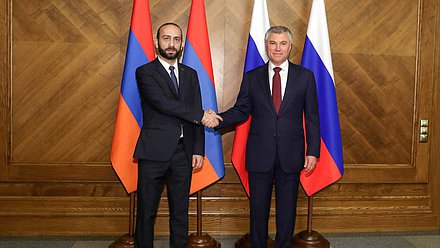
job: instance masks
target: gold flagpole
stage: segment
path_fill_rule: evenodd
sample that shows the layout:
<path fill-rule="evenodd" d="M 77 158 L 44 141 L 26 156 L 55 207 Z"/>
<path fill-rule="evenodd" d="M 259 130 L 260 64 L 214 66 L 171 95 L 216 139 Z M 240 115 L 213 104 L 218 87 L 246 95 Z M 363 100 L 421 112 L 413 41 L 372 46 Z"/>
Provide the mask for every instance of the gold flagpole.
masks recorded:
<path fill-rule="evenodd" d="M 219 248 L 221 247 L 220 243 L 210 236 L 209 234 L 203 233 L 202 228 L 202 190 L 197 191 L 197 231 L 195 234 L 191 234 L 188 239 L 187 246 L 187 248 Z"/>
<path fill-rule="evenodd" d="M 308 196 L 308 207 L 307 226 L 307 230 L 304 230 L 294 236 L 292 243 L 292 248 L 328 248 L 330 247 L 330 243 L 320 234 L 312 229 L 313 206 L 313 194 L 312 196 Z"/>
<path fill-rule="evenodd" d="M 129 233 L 125 234 L 121 236 L 108 247 L 111 248 L 134 248 L 134 244 L 135 216 L 135 212 L 136 192 L 133 192 L 129 194 L 130 198 L 129 219 Z"/>

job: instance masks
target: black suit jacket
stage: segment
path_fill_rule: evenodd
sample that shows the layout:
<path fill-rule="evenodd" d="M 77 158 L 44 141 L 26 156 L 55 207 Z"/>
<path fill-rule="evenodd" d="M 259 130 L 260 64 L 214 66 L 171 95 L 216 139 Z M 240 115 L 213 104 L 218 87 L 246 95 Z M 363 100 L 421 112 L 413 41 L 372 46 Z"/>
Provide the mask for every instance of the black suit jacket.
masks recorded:
<path fill-rule="evenodd" d="M 305 155 L 320 156 L 320 129 L 318 105 L 315 81 L 313 72 L 289 62 L 288 77 L 284 97 L 278 114 L 276 113 L 269 86 L 268 63 L 245 74 L 236 103 L 232 108 L 220 114 L 224 121 L 220 123 L 219 128 L 243 122 L 251 115 L 251 122 L 246 150 L 246 167 L 249 171 L 266 172 L 270 170 L 274 164 L 276 151 L 282 168 L 287 173 L 298 172 L 303 168 Z M 303 125 L 303 114 L 304 112 L 307 135 L 307 153 L 305 153 L 305 143 Z"/>
<path fill-rule="evenodd" d="M 179 73 L 179 93 L 177 93 L 169 75 L 158 59 L 147 64 L 140 66 L 136 71 L 136 77 L 141 99 L 143 118 L 143 125 L 139 136 L 134 154 L 134 158 L 158 161 L 166 161 L 170 159 L 176 149 L 181 133 L 181 127 L 183 127 L 184 141 L 186 151 L 190 160 L 193 154 L 204 155 L 204 129 L 200 122 L 203 116 L 201 97 L 198 78 L 196 71 L 189 67 L 179 63 L 178 65 Z"/>

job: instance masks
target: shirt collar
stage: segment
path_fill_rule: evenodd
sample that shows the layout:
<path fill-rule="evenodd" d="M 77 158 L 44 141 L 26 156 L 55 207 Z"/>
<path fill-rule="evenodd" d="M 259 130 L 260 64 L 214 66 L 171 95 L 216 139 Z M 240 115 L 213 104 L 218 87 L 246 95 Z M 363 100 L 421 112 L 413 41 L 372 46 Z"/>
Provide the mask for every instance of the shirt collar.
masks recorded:
<path fill-rule="evenodd" d="M 175 70 L 175 74 L 177 71 L 178 67 L 178 63 L 177 58 L 175 62 L 175 63 L 171 65 L 165 61 L 159 56 L 157 57 L 159 61 L 166 70 L 169 74 L 170 73 L 169 71 L 169 67 L 172 66 L 174 66 Z"/>
<path fill-rule="evenodd" d="M 270 60 L 269 63 L 269 70 L 272 71 L 273 71 L 273 68 L 278 67 L 279 67 L 283 70 L 281 71 L 287 71 L 288 69 L 288 67 L 289 63 L 287 59 L 279 66 L 275 66 Z"/>

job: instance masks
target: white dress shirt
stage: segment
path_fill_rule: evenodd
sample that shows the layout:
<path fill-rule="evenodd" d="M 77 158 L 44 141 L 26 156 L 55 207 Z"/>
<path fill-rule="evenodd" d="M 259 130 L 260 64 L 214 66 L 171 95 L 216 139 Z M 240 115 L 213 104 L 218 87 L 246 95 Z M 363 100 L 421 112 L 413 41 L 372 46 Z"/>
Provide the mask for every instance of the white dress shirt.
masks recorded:
<path fill-rule="evenodd" d="M 277 66 L 281 68 L 280 74 L 281 82 L 281 96 L 283 100 L 284 96 L 284 95 L 287 83 L 288 71 L 289 64 L 288 60 L 286 60 L 279 66 Z M 269 80 L 270 92 L 272 95 L 273 77 L 275 75 L 275 71 L 272 69 L 276 67 L 273 63 L 269 61 L 268 71 L 269 75 Z"/>
<path fill-rule="evenodd" d="M 175 62 L 175 63 L 171 65 L 165 61 L 159 56 L 158 55 L 158 59 L 159 61 L 171 77 L 171 72 L 169 67 L 172 66 L 174 66 L 174 73 L 177 79 L 177 84 L 180 85 L 179 80 L 179 74 L 177 58 Z"/>

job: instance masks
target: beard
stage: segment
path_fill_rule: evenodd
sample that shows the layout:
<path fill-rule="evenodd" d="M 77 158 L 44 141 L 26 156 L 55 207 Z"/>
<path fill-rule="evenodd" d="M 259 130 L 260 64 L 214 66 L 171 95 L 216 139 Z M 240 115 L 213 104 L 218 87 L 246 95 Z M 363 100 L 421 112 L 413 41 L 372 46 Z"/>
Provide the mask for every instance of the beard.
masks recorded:
<path fill-rule="evenodd" d="M 182 52 L 182 51 L 181 47 L 178 51 L 176 48 L 172 47 L 171 47 L 164 49 L 160 46 L 158 47 L 159 53 L 160 55 L 165 58 L 171 60 L 178 59 L 180 56 Z M 167 51 L 171 51 L 169 50 L 176 52 L 173 54 L 168 54 Z"/>

